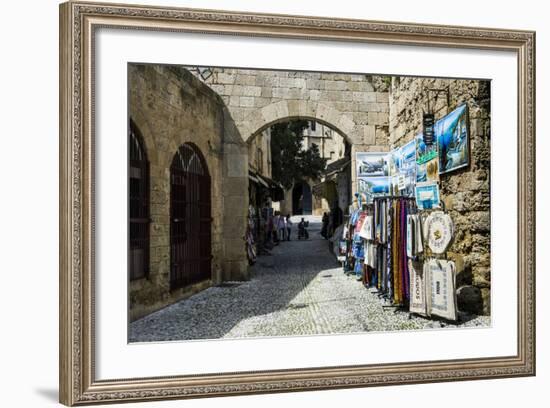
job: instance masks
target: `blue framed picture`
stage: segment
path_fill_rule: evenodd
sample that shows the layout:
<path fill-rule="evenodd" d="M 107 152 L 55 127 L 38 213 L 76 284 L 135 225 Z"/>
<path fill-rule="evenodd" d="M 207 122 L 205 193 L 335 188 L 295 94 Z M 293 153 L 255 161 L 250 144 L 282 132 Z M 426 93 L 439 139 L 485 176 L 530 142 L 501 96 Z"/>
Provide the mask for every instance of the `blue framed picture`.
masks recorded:
<path fill-rule="evenodd" d="M 440 207 L 440 200 L 439 187 L 436 182 L 428 182 L 424 183 L 418 183 L 416 186 L 416 194 L 415 194 L 417 206 L 420 210 L 438 208 Z"/>
<path fill-rule="evenodd" d="M 367 198 L 367 202 L 372 202 L 372 198 L 379 196 L 389 195 L 391 187 L 390 182 L 390 177 L 371 177 L 359 176 L 358 179 L 358 192 L 365 194 Z"/>
<path fill-rule="evenodd" d="M 441 174 L 456 170 L 465 167 L 469 165 L 469 134 L 468 111 L 467 105 L 463 104 L 440 120 L 435 123 L 435 132 L 439 154 L 439 173 Z"/>

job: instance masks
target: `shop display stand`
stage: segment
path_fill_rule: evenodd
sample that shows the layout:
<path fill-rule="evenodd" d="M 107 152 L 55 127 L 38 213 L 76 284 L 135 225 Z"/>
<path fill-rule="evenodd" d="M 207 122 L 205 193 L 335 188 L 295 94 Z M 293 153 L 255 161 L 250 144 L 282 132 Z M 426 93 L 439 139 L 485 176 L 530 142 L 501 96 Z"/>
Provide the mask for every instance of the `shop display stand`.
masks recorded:
<path fill-rule="evenodd" d="M 424 231 L 422 232 L 423 244 L 423 253 L 419 257 L 423 264 L 431 259 L 445 260 L 449 261 L 447 249 L 452 245 L 452 239 L 447 248 L 442 254 L 437 254 L 433 253 L 426 242 L 424 242 Z M 417 316 L 425 318 L 429 318 L 430 320 L 446 322 L 455 323 L 459 321 L 459 312 L 458 305 L 456 305 L 456 312 L 457 319 L 453 320 L 446 319 L 439 316 L 432 316 L 430 315 L 424 316 L 420 314 L 408 311 L 410 320 L 413 316 Z M 437 211 L 441 211 L 447 213 L 444 201 L 440 201 L 440 207 L 438 208 L 426 209 L 418 210 L 418 214 L 420 214 L 423 226 L 426 219 L 430 214 Z M 456 284 L 456 275 L 452 277 L 454 278 Z"/>

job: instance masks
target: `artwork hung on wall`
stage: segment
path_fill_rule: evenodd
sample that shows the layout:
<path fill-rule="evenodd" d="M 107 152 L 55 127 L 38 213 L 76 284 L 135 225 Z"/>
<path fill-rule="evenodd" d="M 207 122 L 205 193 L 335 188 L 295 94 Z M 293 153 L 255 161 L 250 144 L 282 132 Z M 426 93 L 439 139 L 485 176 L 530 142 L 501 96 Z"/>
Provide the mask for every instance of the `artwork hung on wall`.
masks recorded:
<path fill-rule="evenodd" d="M 416 180 L 416 142 L 414 139 L 404 145 L 392 151 L 390 157 L 390 172 L 392 179 L 392 193 L 395 195 L 401 195 L 409 197 L 414 197 L 414 188 Z"/>
<path fill-rule="evenodd" d="M 358 177 L 358 187 L 359 193 L 365 193 L 367 198 L 367 202 L 372 202 L 372 198 L 376 197 L 390 194 L 390 177 Z"/>
<path fill-rule="evenodd" d="M 439 162 L 438 158 L 434 158 L 430 160 L 421 164 L 417 163 L 416 174 L 416 179 L 417 183 L 428 182 L 439 182 Z"/>
<path fill-rule="evenodd" d="M 416 160 L 418 164 L 421 164 L 431 160 L 437 157 L 437 144 L 435 143 L 430 146 L 426 145 L 424 141 L 422 133 L 419 133 L 416 137 Z"/>
<path fill-rule="evenodd" d="M 367 177 L 378 176 L 389 176 L 388 152 L 359 152 L 356 155 L 357 177 L 365 176 Z"/>
<path fill-rule="evenodd" d="M 422 210 L 427 209 L 439 208 L 440 202 L 439 188 L 437 183 L 431 182 L 424 183 L 416 183 L 416 201 L 418 208 Z"/>
<path fill-rule="evenodd" d="M 435 131 L 439 153 L 439 170 L 440 174 L 446 173 L 469 165 L 469 139 L 468 112 L 467 105 L 463 104 L 443 118 L 436 122 L 435 127 Z"/>

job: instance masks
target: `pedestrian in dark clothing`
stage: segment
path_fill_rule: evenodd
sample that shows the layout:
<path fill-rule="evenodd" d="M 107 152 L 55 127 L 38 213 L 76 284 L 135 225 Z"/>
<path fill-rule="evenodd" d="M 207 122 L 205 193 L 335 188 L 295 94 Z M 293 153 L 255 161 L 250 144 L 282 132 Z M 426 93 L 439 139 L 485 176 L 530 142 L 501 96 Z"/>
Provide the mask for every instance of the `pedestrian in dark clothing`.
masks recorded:
<path fill-rule="evenodd" d="M 329 217 L 327 213 L 325 212 L 324 211 L 322 218 L 322 224 L 321 235 L 324 237 L 322 238 L 328 239 L 328 231 Z"/>

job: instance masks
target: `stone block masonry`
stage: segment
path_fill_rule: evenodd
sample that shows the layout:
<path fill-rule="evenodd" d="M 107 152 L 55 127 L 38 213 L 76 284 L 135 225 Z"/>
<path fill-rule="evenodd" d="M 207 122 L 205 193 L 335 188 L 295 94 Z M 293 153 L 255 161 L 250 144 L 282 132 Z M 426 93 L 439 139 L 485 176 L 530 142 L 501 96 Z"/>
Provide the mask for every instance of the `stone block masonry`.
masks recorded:
<path fill-rule="evenodd" d="M 313 120 L 326 125 L 339 132 L 352 145 L 358 145 L 367 150 L 373 150 L 377 145 L 389 146 L 389 77 L 339 73 L 325 73 L 237 69 L 229 68 L 212 68 L 213 74 L 203 82 L 219 95 L 226 102 L 228 111 L 243 141 L 247 142 L 272 124 L 286 120 L 299 118 Z M 187 68 L 202 80 L 198 72 L 192 67 Z M 352 193 L 356 190 L 355 178 L 351 181 Z"/>
<path fill-rule="evenodd" d="M 464 103 L 468 104 L 470 124 L 470 166 L 440 176 L 440 194 L 447 210 L 453 219 L 455 227 L 454 241 L 448 252 L 449 257 L 456 262 L 458 274 L 457 278 L 459 307 L 475 313 L 490 314 L 491 273 L 490 268 L 490 103 L 490 81 L 396 77 L 392 79 L 389 95 L 389 140 L 392 148 L 400 146 L 414 138 L 421 130 L 422 111 L 427 109 L 427 89 L 449 89 L 449 98 L 442 94 L 437 98 L 432 94 L 431 99 L 436 121 Z"/>
<path fill-rule="evenodd" d="M 150 168 L 150 261 L 148 278 L 130 281 L 130 319 L 134 320 L 222 281 L 247 279 L 248 273 L 244 242 L 238 245 L 230 239 L 245 236 L 248 183 L 247 150 L 223 101 L 215 92 L 201 82 L 186 69 L 172 66 L 130 64 L 129 69 L 129 105 L 130 117 L 136 125 L 143 137 Z M 211 179 L 212 253 L 211 279 L 178 290 L 170 291 L 170 167 L 174 156 L 182 143 L 193 143 L 205 158 Z M 221 92 L 235 82 L 235 77 L 223 77 L 217 91 Z M 248 105 L 251 101 L 242 96 L 238 104 Z M 228 213 L 234 214 L 232 218 L 224 217 Z M 245 82 L 250 80 L 240 78 Z"/>

